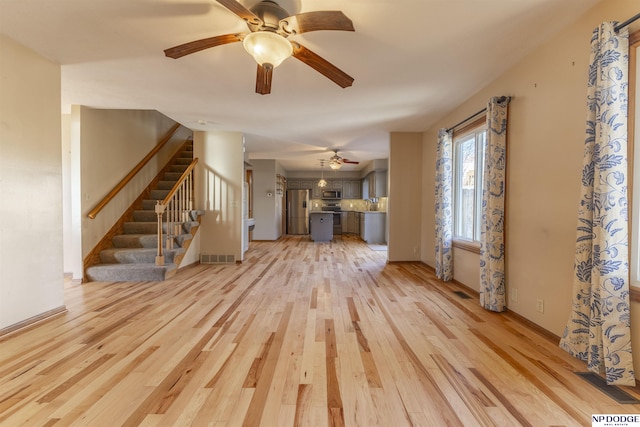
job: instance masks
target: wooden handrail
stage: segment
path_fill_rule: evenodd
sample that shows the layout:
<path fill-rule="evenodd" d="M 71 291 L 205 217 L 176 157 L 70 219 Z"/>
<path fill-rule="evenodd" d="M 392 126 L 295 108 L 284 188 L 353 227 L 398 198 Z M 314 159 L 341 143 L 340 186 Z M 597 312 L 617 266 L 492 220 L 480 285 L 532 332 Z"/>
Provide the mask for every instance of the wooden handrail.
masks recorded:
<path fill-rule="evenodd" d="M 131 171 L 106 195 L 93 209 L 87 216 L 91 219 L 95 219 L 97 215 L 133 178 L 157 153 L 171 138 L 180 127 L 180 123 L 176 123 L 168 132 L 165 136 Z"/>
<path fill-rule="evenodd" d="M 178 190 L 182 183 L 191 172 L 197 163 L 199 159 L 195 158 L 185 171 L 183 173 L 174 186 L 168 194 L 160 204 L 165 205 L 170 201 L 173 196 Z"/>

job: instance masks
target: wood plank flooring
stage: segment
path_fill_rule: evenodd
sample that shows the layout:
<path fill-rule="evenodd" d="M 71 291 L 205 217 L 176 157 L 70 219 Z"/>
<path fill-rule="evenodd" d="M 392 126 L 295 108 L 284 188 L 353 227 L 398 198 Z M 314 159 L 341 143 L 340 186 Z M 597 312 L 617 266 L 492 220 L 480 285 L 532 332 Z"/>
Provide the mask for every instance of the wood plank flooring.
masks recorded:
<path fill-rule="evenodd" d="M 476 299 L 463 299 L 453 291 L 470 291 L 436 280 L 431 270 L 418 263 L 386 264 L 386 252 L 372 250 L 359 240 L 345 236 L 330 243 L 312 243 L 307 238 L 290 236 L 277 242 L 253 242 L 244 264 L 227 266 L 197 266 L 180 271 L 172 280 L 161 282 L 66 284 L 65 297 L 68 313 L 31 328 L 0 338 L 0 425 L 5 426 L 341 426 L 590 426 L 592 413 L 640 413 L 640 405 L 620 405 L 573 373 L 587 370 L 582 363 L 568 356 L 553 342 L 510 317 L 481 310 Z M 639 390 L 626 388 L 627 392 L 640 398 Z"/>

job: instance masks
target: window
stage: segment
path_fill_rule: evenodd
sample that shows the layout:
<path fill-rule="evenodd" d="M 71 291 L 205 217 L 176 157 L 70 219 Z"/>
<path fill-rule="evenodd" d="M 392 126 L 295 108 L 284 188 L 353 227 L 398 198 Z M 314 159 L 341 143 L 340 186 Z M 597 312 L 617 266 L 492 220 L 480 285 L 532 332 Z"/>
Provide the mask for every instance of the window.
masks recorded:
<path fill-rule="evenodd" d="M 633 180 L 631 200 L 630 244 L 631 258 L 630 266 L 631 292 L 632 299 L 640 302 L 640 147 L 640 96 L 637 95 L 640 91 L 640 56 L 638 50 L 640 46 L 640 30 L 630 34 L 630 49 L 629 100 L 635 100 L 635 104 L 629 104 L 629 132 L 628 136 L 629 142 L 629 174 Z"/>
<path fill-rule="evenodd" d="M 486 131 L 485 118 L 475 122 L 458 134 L 454 134 L 453 148 L 454 180 L 454 238 L 470 241 L 479 242 L 480 236 L 483 173 L 484 167 L 484 149 L 486 141 Z"/>

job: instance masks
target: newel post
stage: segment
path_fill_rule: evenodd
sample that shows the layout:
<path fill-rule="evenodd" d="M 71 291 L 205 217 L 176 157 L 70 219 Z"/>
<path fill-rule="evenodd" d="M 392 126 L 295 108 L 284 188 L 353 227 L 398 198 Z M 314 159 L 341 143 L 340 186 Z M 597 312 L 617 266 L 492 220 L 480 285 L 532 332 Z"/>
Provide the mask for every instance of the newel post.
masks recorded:
<path fill-rule="evenodd" d="M 162 238 L 162 217 L 166 207 L 159 200 L 155 206 L 155 211 L 157 215 L 157 254 L 155 260 L 155 264 L 159 266 L 164 266 L 164 260 Z"/>

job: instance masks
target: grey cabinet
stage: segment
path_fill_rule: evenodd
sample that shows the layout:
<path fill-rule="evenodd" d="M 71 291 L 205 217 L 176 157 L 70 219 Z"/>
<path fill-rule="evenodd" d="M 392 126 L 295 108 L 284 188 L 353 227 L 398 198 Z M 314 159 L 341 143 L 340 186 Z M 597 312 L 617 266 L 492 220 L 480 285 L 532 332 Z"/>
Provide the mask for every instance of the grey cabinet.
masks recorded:
<path fill-rule="evenodd" d="M 360 234 L 360 217 L 359 219 L 360 212 L 350 211 L 348 212 L 347 213 L 347 231 L 348 233 L 352 233 L 358 235 Z"/>
<path fill-rule="evenodd" d="M 349 233 L 348 222 L 348 216 L 349 212 L 348 212 L 345 211 L 341 212 L 341 221 L 342 233 Z"/>
<path fill-rule="evenodd" d="M 318 186 L 319 179 L 306 179 L 294 178 L 287 180 L 287 189 L 307 189 L 311 190 L 310 195 L 311 199 L 320 199 L 322 195 L 322 190 L 326 189 L 342 191 L 342 199 L 359 199 L 363 198 L 362 189 L 362 180 L 327 180 L 327 185 L 324 189 Z"/>
<path fill-rule="evenodd" d="M 361 180 L 343 180 L 342 183 L 342 199 L 358 199 L 362 198 L 361 187 Z"/>
<path fill-rule="evenodd" d="M 364 212 L 360 214 L 360 235 L 361 239 L 370 244 L 377 243 L 385 243 L 386 241 L 385 235 L 386 221 L 386 213 L 378 212 Z"/>
<path fill-rule="evenodd" d="M 312 180 L 300 180 L 300 189 L 308 189 L 312 190 L 314 186 L 314 181 Z"/>
<path fill-rule="evenodd" d="M 363 199 L 367 199 L 383 197 L 387 197 L 387 171 L 375 171 L 367 175 L 363 180 L 362 189 L 363 187 L 362 196 Z"/>
<path fill-rule="evenodd" d="M 318 185 L 319 184 L 319 180 L 314 182 L 313 183 L 313 190 L 311 196 L 312 199 L 321 199 L 322 197 L 322 192 L 323 188 Z"/>
<path fill-rule="evenodd" d="M 387 197 L 388 192 L 387 175 L 387 171 L 374 172 L 375 188 L 375 197 Z"/>
<path fill-rule="evenodd" d="M 300 180 L 294 179 L 288 179 L 287 182 L 287 189 L 300 189 Z"/>

